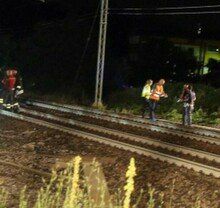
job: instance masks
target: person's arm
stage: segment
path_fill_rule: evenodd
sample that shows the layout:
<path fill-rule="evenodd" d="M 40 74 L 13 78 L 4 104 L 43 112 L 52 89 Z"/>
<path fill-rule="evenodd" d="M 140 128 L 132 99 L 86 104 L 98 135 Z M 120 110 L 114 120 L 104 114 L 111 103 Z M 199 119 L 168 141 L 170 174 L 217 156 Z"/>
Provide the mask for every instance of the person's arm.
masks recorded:
<path fill-rule="evenodd" d="M 196 100 L 195 95 L 194 96 L 193 92 L 188 93 L 190 94 L 190 98 L 189 102 L 190 100 L 190 105 L 194 105 L 194 101 Z"/>
<path fill-rule="evenodd" d="M 146 97 L 146 86 L 144 86 L 142 92 L 142 97 Z"/>
<path fill-rule="evenodd" d="M 186 95 L 186 91 L 184 89 L 181 95 L 180 94 L 180 99 L 178 100 L 183 101 L 184 101 Z"/>
<path fill-rule="evenodd" d="M 180 100 L 183 100 L 185 92 L 184 90 L 183 90 L 180 96 Z"/>
<path fill-rule="evenodd" d="M 160 97 L 162 96 L 161 86 L 157 85 L 156 85 L 152 93 L 153 94 L 155 94 Z"/>
<path fill-rule="evenodd" d="M 159 94 L 157 95 L 161 96 L 161 92 L 159 84 L 158 86 L 157 84 L 154 90 L 154 93 Z"/>
<path fill-rule="evenodd" d="M 161 95 L 159 96 L 164 97 L 165 97 L 165 98 L 169 96 L 164 92 L 164 89 L 162 85 L 161 87 Z"/>
<path fill-rule="evenodd" d="M 151 87 L 150 86 L 146 86 L 146 93 L 145 91 L 146 97 L 150 97 L 151 93 Z"/>
<path fill-rule="evenodd" d="M 4 86 L 6 83 L 6 78 L 3 78 L 2 81 L 1 81 Z"/>

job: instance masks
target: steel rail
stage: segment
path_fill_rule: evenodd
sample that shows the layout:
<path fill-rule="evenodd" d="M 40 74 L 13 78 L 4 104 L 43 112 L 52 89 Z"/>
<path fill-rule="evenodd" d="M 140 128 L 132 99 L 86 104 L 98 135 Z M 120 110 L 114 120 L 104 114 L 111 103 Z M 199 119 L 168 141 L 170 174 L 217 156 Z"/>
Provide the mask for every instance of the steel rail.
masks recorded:
<path fill-rule="evenodd" d="M 202 136 L 186 132 L 184 132 L 172 129 L 166 129 L 168 128 L 152 125 L 147 125 L 142 123 L 138 123 L 134 121 L 129 120 L 117 117 L 111 117 L 104 115 L 89 113 L 79 110 L 73 109 L 66 107 L 38 102 L 31 102 L 34 106 L 52 110 L 73 114 L 81 116 L 85 116 L 96 119 L 103 120 L 120 124 L 127 125 L 134 127 L 145 129 L 162 133 L 165 133 L 176 136 L 181 136 L 179 137 L 194 139 L 198 141 L 202 141 L 220 145 L 220 139 L 206 136 Z"/>
<path fill-rule="evenodd" d="M 215 134 L 212 136 L 215 137 L 220 137 L 220 128 L 217 128 L 209 126 L 195 124 L 191 124 L 193 125 L 189 127 L 192 128 L 196 128 L 200 131 L 203 130 L 201 131 L 206 131 L 211 133 L 212 135 L 214 131 Z M 183 124 L 174 121 L 163 119 L 159 119 L 159 122 L 167 124 L 165 123 L 168 123 L 172 125 L 181 125 Z M 184 126 L 183 126 L 183 128 L 189 128 Z"/>
<path fill-rule="evenodd" d="M 8 166 L 12 166 L 12 167 L 23 170 L 23 171 L 31 173 L 37 175 L 47 178 L 50 178 L 51 177 L 51 173 L 46 172 L 37 170 L 37 169 L 30 168 L 20 164 L 6 161 L 2 160 L 0 160 L 0 165 Z"/>
<path fill-rule="evenodd" d="M 191 156 L 195 156 L 208 160 L 213 161 L 213 160 L 219 163 L 220 163 L 220 155 L 215 154 L 204 151 L 175 144 L 154 139 L 149 137 L 141 136 L 112 129 L 88 123 L 66 118 L 60 116 L 56 116 L 51 114 L 45 113 L 39 111 L 35 111 L 22 108 L 20 113 L 24 113 L 27 114 L 31 116 L 37 116 L 42 118 L 51 120 L 64 123 L 67 124 L 77 126 L 86 129 L 111 135 L 116 136 L 120 138 L 122 137 L 128 139 L 132 141 L 139 142 L 142 144 L 146 144 L 151 145 L 165 149 L 170 150 L 184 154 L 190 154 Z"/>
<path fill-rule="evenodd" d="M 155 123 L 149 122 L 149 121 L 138 116 L 131 116 L 121 115 L 111 112 L 105 111 L 101 111 L 97 109 L 93 109 L 91 108 L 73 105 L 61 104 L 56 103 L 52 102 L 38 101 L 32 101 L 35 103 L 46 103 L 44 104 L 59 106 L 69 108 L 75 110 L 77 110 L 95 114 L 108 116 L 110 117 L 121 118 L 139 123 L 143 123 L 151 125 L 163 127 L 173 129 L 177 129 L 185 132 L 197 134 L 202 136 L 206 136 L 220 138 L 220 129 L 209 127 L 194 125 L 191 127 L 183 127 L 185 126 L 180 127 L 180 124 L 169 121 L 168 121 L 161 119 L 157 122 Z"/>
<path fill-rule="evenodd" d="M 189 169 L 193 169 L 194 171 L 201 172 L 208 175 L 212 175 L 215 177 L 220 178 L 220 169 L 218 168 L 212 167 L 188 160 L 165 154 L 158 151 L 153 150 L 130 144 L 127 143 L 114 140 L 97 135 L 76 130 L 71 129 L 71 128 L 49 122 L 43 121 L 39 119 L 33 118 L 27 116 L 21 115 L 6 111 L 0 110 L 0 114 L 6 116 L 14 118 L 20 120 L 33 123 L 42 126 L 57 130 L 79 137 L 83 139 L 86 139 L 103 144 L 123 150 L 132 152 L 149 157 L 173 164 L 178 165 L 176 166 L 182 167 L 182 166 Z"/>
<path fill-rule="evenodd" d="M 197 134 L 212 137 L 220 138 L 220 129 L 216 129 L 216 128 L 202 126 L 194 125 L 191 127 L 179 126 L 182 124 L 160 119 L 155 123 L 150 122 L 150 121 L 139 116 L 120 115 L 115 113 L 106 111 L 102 111 L 95 109 L 83 107 L 79 106 L 65 105 L 66 107 L 79 110 L 86 111 L 90 113 L 94 113 L 102 115 L 104 115 L 112 117 L 121 118 L 137 122 L 138 123 L 144 123 L 146 124 L 158 126 L 173 129 L 177 129 L 181 131 Z"/>

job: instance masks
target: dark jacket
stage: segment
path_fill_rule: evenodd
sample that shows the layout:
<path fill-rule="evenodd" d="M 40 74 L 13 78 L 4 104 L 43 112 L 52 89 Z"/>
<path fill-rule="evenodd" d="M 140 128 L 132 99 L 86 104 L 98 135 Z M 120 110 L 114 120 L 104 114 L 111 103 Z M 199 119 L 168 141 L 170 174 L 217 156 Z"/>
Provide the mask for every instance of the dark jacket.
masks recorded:
<path fill-rule="evenodd" d="M 182 99 L 184 103 L 187 103 L 191 105 L 194 105 L 194 101 L 196 100 L 195 92 L 191 90 L 186 90 L 183 92 Z"/>

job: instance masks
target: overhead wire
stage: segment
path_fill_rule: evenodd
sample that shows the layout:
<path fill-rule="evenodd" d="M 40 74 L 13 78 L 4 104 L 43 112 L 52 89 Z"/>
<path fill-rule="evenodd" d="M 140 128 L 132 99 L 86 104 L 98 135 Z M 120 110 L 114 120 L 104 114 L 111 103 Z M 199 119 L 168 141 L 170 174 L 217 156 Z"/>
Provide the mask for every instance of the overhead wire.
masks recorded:
<path fill-rule="evenodd" d="M 179 7 L 181 6 L 175 7 L 161 7 L 155 9 L 157 10 L 175 10 L 190 9 L 197 9 L 212 8 L 220 8 L 220 5 L 207 5 L 203 6 L 185 6 Z"/>
<path fill-rule="evenodd" d="M 51 28 L 51 26 L 55 26 L 63 24 L 66 20 L 65 18 L 64 20 L 52 21 L 45 23 L 39 24 L 35 26 L 33 26 L 33 30 L 46 29 Z M 7 34 L 13 31 L 14 32 L 24 30 L 26 29 L 21 27 L 17 27 L 15 28 L 1 28 L 0 30 L 0 34 Z M 92 13 L 88 13 L 90 14 L 87 14 L 79 16 L 78 17 L 75 21 L 75 23 L 81 22 L 87 20 L 88 20 L 95 17 L 96 16 Z"/>
<path fill-rule="evenodd" d="M 139 16 L 155 16 L 184 15 L 195 15 L 216 14 L 220 14 L 220 11 L 210 11 L 212 10 L 204 11 L 180 11 L 170 12 L 166 11 L 162 12 L 157 12 L 157 10 L 179 10 L 194 9 L 215 8 L 220 8 L 220 5 L 205 5 L 203 6 L 188 6 L 168 7 L 148 8 L 109 8 L 109 14 L 114 15 L 118 15 Z M 88 14 L 82 15 L 76 20 L 76 22 L 80 22 L 91 19 L 92 18 L 96 18 L 97 14 L 96 16 L 93 12 Z M 46 29 L 50 27 L 51 25 L 55 25 L 60 24 L 60 21 L 53 21 L 46 24 L 42 24 L 34 27 L 34 29 Z M 16 29 L 8 28 L 2 28 L 4 29 L 0 29 L 0 34 L 7 33 L 11 31 L 19 31 L 24 28 L 14 28 Z M 124 11 L 129 11 L 127 12 L 122 12 Z M 139 11 L 144 11 L 142 12 Z"/>
<path fill-rule="evenodd" d="M 110 8 L 110 10 L 124 10 L 126 11 L 131 10 L 136 11 L 151 10 L 178 10 L 193 9 L 198 9 L 213 8 L 220 8 L 220 5 L 205 5 L 203 6 L 184 6 L 170 7 L 166 7 L 150 8 L 136 8 L 138 7 L 134 8 Z"/>
<path fill-rule="evenodd" d="M 217 9 L 220 8 L 220 5 L 205 5 L 201 6 L 186 6 L 168 7 L 148 8 L 109 8 L 110 14 L 123 15 L 134 15 L 138 16 L 147 15 L 160 15 L 158 16 L 165 15 L 195 15 L 214 14 L 219 14 L 220 12 L 220 10 L 213 10 L 213 8 Z M 208 10 L 211 8 L 212 8 L 212 10 Z"/>
<path fill-rule="evenodd" d="M 111 12 L 108 14 L 115 15 L 132 15 L 140 16 L 149 15 L 147 16 L 153 15 L 151 16 L 156 15 L 160 16 L 173 15 L 196 15 L 213 14 L 220 14 L 220 11 L 199 11 L 197 12 Z"/>

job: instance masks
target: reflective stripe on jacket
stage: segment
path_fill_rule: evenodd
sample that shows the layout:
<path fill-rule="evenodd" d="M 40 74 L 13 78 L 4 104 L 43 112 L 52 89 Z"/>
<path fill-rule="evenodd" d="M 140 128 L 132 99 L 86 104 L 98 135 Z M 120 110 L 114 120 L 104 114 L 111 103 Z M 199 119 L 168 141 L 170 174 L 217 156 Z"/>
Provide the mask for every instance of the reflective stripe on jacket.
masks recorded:
<path fill-rule="evenodd" d="M 159 85 L 157 84 L 150 97 L 150 99 L 154 100 L 159 101 L 161 96 L 163 96 L 164 92 L 163 86 L 161 85 Z"/>

